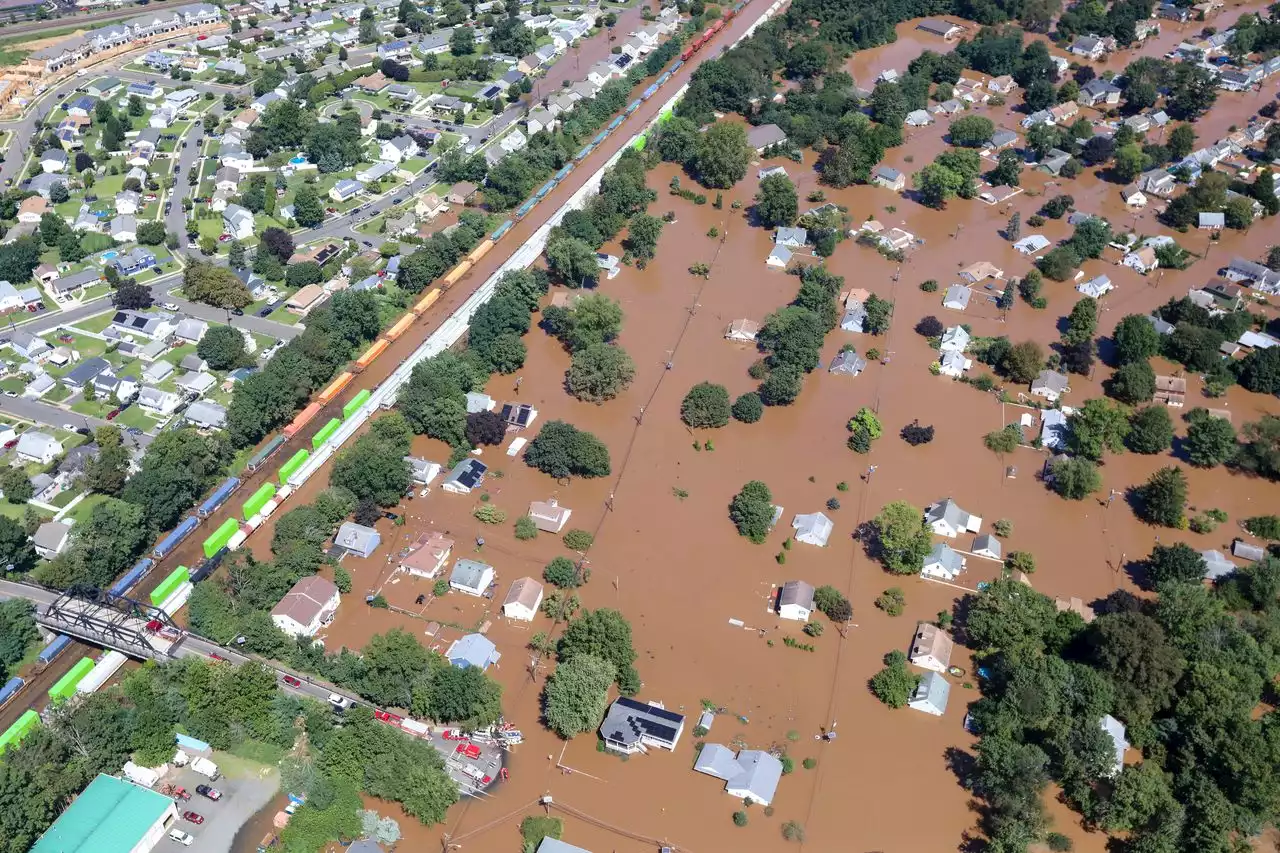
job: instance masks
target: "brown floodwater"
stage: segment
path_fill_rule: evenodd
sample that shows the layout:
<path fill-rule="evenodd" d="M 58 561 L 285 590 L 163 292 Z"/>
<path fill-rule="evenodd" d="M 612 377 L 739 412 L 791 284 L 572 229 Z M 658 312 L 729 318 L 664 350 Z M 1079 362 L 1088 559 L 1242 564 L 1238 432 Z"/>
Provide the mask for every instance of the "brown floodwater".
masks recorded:
<path fill-rule="evenodd" d="M 1019 301 L 1004 320 L 980 287 L 963 318 L 941 308 L 941 293 L 924 293 L 916 285 L 934 278 L 945 289 L 959 268 L 986 259 L 1015 277 L 1030 263 L 998 235 L 1012 210 L 1023 215 L 1023 234 L 1070 235 L 1065 221 L 1025 226 L 1047 192 L 1069 192 L 1079 208 L 1146 234 L 1166 233 L 1150 212 L 1136 218 L 1121 205 L 1117 186 L 1088 175 L 1047 188 L 1047 175 L 1026 171 L 1025 192 L 1001 207 L 955 200 L 946 211 L 932 211 L 876 187 L 827 191 L 858 223 L 868 217 L 903 226 L 926 242 L 901 267 L 848 240 L 827 263 L 849 286 L 865 288 L 896 303 L 891 333 L 878 339 L 834 331 L 826 339 L 825 360 L 847 343 L 892 355 L 856 378 L 813 372 L 794 406 L 766 411 L 762 422 L 688 431 L 678 420 L 679 403 L 690 387 L 704 379 L 725 384 L 733 396 L 755 388 L 746 369 L 759 355 L 744 345 L 723 341 L 723 327 L 738 317 L 760 320 L 795 296 L 798 280 L 764 266 L 769 235 L 729 203 L 749 204 L 757 183 L 754 164 L 747 179 L 725 194 L 724 210 L 667 196 L 670 165 L 653 170 L 649 183 L 661 193 L 651 212 L 676 211 L 645 271 L 628 268 L 600 289 L 620 301 L 626 316 L 620 342 L 637 364 L 630 389 L 603 406 L 576 402 L 561 385 L 570 358 L 535 327 L 518 399 L 539 408 L 539 420 L 564 419 L 599 436 L 611 449 L 614 472 L 609 478 L 558 483 L 491 448 L 483 457 L 494 469 L 483 490 L 511 521 L 533 501 L 553 496 L 575 511 L 570 526 L 593 530 L 592 581 L 580 591 L 585 607 L 617 607 L 633 622 L 641 698 L 695 715 L 703 698 L 726 708 L 708 739 L 760 748 L 786 747 L 798 768 L 781 782 L 770 817 L 757 806 L 744 829 L 734 828 L 729 815 L 739 807 L 719 782 L 692 772 L 692 737 L 686 734 L 674 754 L 654 753 L 623 760 L 596 752 L 594 737 L 563 743 L 539 726 L 539 696 L 547 668 L 531 673 L 527 640 L 547 619 L 528 625 L 503 622 L 499 605 L 510 584 L 565 551 L 555 536 L 518 543 L 509 524 L 485 528 L 472 517 L 481 495 L 447 495 L 439 490 L 403 505 L 403 527 L 380 521 L 383 547 L 369 560 L 347 560 L 357 592 L 378 590 L 407 613 L 367 610 L 353 593 L 324 638 L 330 648 L 359 646 L 391 627 L 404 627 L 438 649 L 489 618 L 489 633 L 505 656 L 492 674 L 503 684 L 506 715 L 526 732 L 511 761 L 511 780 L 484 798 L 455 806 L 443 828 L 402 820 L 403 849 L 432 849 L 448 831 L 454 842 L 481 852 L 514 850 L 519 816 L 545 794 L 569 810 L 564 840 L 597 851 L 653 851 L 658 840 L 689 850 L 778 851 L 781 823 L 799 820 L 812 850 L 903 851 L 952 849 L 975 829 L 977 815 L 948 762 L 950 750 L 969 751 L 973 739 L 962 728 L 965 707 L 978 694 L 955 679 L 950 706 L 942 718 L 884 708 L 866 689 L 887 650 L 907 647 L 916 623 L 949 608 L 964 590 L 888 574 L 866 557 L 850 534 L 889 500 L 908 500 L 919 507 L 948 496 L 987 521 L 1006 518 L 1014 523 L 1006 550 L 1030 550 L 1040 566 L 1031 582 L 1048 595 L 1091 600 L 1130 584 L 1123 562 L 1147 555 L 1157 538 L 1226 550 L 1235 532 L 1233 523 L 1210 535 L 1155 529 L 1138 522 L 1122 500 L 1066 502 L 1052 495 L 1034 477 L 1046 457 L 1023 447 L 1004 459 L 982 448 L 981 435 L 1017 419 L 1024 409 L 929 373 L 935 353 L 911 328 L 930 313 L 949 325 L 963 321 L 978 335 L 1057 341 L 1056 324 L 1078 298 L 1071 283 L 1045 282 L 1046 311 L 1035 311 Z M 1124 314 L 1145 311 L 1204 282 L 1234 254 L 1259 258 L 1269 242 L 1266 227 L 1227 233 L 1211 250 L 1205 236 L 1177 235 L 1182 246 L 1210 257 L 1183 271 L 1145 278 L 1115 263 L 1113 254 L 1084 264 L 1089 277 L 1106 272 L 1119 287 L 1102 301 L 1098 333 L 1106 335 Z M 495 601 L 449 595 L 418 607 L 431 582 L 392 574 L 392 556 L 427 529 L 448 532 L 456 540 L 455 555 L 483 559 L 497 568 L 500 589 Z M 810 652 L 783 646 L 800 626 L 781 622 L 768 608 L 776 586 L 795 577 L 844 589 L 854 604 L 854 625 L 846 638 L 829 629 Z M 1237 520 L 1275 505 L 1275 486 L 1224 471 L 1187 470 L 1192 505 L 1220 508 Z M 726 504 L 746 480 L 763 479 L 786 511 L 766 546 L 737 537 Z M 822 510 L 837 495 L 843 507 L 830 513 L 837 527 L 826 549 L 796 544 L 780 566 L 775 559 L 794 513 Z M 897 44 L 859 54 L 853 62 L 860 79 L 889 65 L 904 69 L 913 52 L 943 43 L 917 38 L 907 23 Z M 1104 494 L 1145 480 L 1169 456 L 1110 455 L 1103 469 Z M 910 173 L 942 150 L 943 125 L 915 131 L 885 162 Z M 875 407 L 886 429 L 868 457 L 852 454 L 844 424 L 861 406 Z M 1224 95 L 1198 129 L 1243 125 L 1258 101 L 1251 95 Z M 1075 815 L 1049 797 L 1054 825 L 1086 853 L 1102 853 L 1105 837 L 1083 831 Z M 1280 404 L 1236 388 L 1215 405 L 1231 411 L 1237 426 Z M 907 594 L 907 613 L 899 619 L 876 610 L 871 603 L 885 588 L 898 585 Z M 917 419 L 937 428 L 933 443 L 913 449 L 897 438 L 899 428 Z M 1104 366 L 1093 377 L 1073 377 L 1067 405 L 1101 395 Z M 998 564 L 971 557 L 963 588 L 997 576 Z M 517 400 L 512 377 L 495 376 L 486 390 L 495 400 Z M 805 194 L 818 186 L 809 167 L 781 160 Z M 444 461 L 449 450 L 420 436 L 413 453 Z M 315 476 L 295 501 L 311 500 L 327 477 Z M 271 524 L 248 543 L 266 556 Z M 1013 127 L 1020 117 L 1004 108 L 984 111 Z M 709 281 L 688 274 L 692 262 L 712 266 Z M 1203 403 L 1197 378 L 1190 379 L 1190 406 Z M 823 729 L 840 735 L 833 743 L 814 740 Z M 711 439 L 715 450 L 694 451 L 693 442 Z M 727 234 L 724 242 L 704 236 L 712 226 Z M 433 637 L 424 633 L 430 620 L 443 626 Z"/>

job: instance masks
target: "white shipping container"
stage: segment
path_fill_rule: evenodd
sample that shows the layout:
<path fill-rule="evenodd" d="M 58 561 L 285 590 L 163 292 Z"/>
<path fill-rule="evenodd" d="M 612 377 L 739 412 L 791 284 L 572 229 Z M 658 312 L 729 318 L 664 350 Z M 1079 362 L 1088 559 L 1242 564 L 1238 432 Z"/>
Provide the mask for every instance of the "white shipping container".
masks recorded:
<path fill-rule="evenodd" d="M 127 659 L 125 655 L 115 651 L 109 651 L 97 662 L 94 667 L 76 687 L 77 693 L 84 694 L 93 693 L 104 685 L 123 665 Z"/>
<path fill-rule="evenodd" d="M 246 523 L 246 525 L 250 531 L 256 530 L 261 524 L 263 520 L 261 514 L 254 514 Z"/>
<path fill-rule="evenodd" d="M 279 502 L 283 501 L 292 494 L 293 488 L 291 485 L 286 484 L 280 488 L 276 496 L 275 500 Z"/>
<path fill-rule="evenodd" d="M 264 519 L 269 518 L 270 516 L 278 506 L 278 502 L 276 499 L 272 499 L 265 504 L 260 511 L 260 516 Z"/>
<path fill-rule="evenodd" d="M 195 757 L 191 762 L 191 769 L 211 779 L 217 779 L 220 775 L 217 765 L 208 759 L 203 757 Z"/>
<path fill-rule="evenodd" d="M 230 551 L 235 551 L 242 545 L 247 538 L 247 533 L 242 529 L 236 532 L 229 540 L 227 546 Z"/>
<path fill-rule="evenodd" d="M 401 728 L 419 737 L 425 737 L 429 735 L 429 725 L 415 720 L 405 718 L 401 723 Z"/>

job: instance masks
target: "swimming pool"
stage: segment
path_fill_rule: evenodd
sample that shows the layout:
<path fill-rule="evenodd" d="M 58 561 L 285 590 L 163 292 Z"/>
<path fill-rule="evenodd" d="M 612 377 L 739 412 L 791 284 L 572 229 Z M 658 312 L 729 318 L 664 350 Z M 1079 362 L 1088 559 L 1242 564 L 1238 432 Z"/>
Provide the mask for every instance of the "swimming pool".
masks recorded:
<path fill-rule="evenodd" d="M 113 250 L 103 252 L 100 259 L 104 262 L 108 262 L 118 257 L 119 253 Z"/>
<path fill-rule="evenodd" d="M 305 157 L 301 156 L 296 156 L 288 162 L 292 165 L 299 165 L 303 164 L 307 162 Z"/>

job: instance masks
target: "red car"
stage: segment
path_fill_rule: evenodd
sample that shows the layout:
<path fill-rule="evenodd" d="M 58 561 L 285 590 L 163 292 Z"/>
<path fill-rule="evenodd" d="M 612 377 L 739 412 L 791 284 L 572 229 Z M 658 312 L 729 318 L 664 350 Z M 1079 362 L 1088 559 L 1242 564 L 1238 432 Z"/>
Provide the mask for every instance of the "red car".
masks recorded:
<path fill-rule="evenodd" d="M 120 414 L 120 409 L 113 409 L 107 414 L 106 418 L 108 421 L 112 420 Z"/>
<path fill-rule="evenodd" d="M 193 811 L 187 811 L 182 813 L 182 819 L 196 825 L 200 825 L 205 822 L 205 818 L 201 815 Z"/>
<path fill-rule="evenodd" d="M 283 675 L 282 680 L 291 687 L 301 687 L 301 681 L 296 677 L 289 675 Z"/>
<path fill-rule="evenodd" d="M 211 800 L 217 801 L 222 797 L 222 793 L 217 789 L 207 785 L 198 785 L 196 788 L 196 793 Z"/>
<path fill-rule="evenodd" d="M 216 653 L 210 653 L 209 657 L 214 660 L 224 662 L 229 662 L 228 659 Z"/>

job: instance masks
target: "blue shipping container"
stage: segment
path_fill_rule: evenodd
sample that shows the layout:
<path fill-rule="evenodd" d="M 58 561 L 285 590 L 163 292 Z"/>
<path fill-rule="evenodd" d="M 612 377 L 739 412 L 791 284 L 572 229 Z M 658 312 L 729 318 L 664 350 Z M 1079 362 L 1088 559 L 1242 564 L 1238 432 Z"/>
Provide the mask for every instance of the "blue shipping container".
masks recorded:
<path fill-rule="evenodd" d="M 0 688 L 0 706 L 2 706 L 15 696 L 23 687 L 26 682 L 20 677 L 14 676 L 6 682 L 3 688 Z"/>
<path fill-rule="evenodd" d="M 569 175 L 573 168 L 573 165 L 567 165 L 560 170 L 560 171 L 556 173 L 556 180 L 559 181 L 563 180 Z"/>
<path fill-rule="evenodd" d="M 42 663 L 48 664 L 70 645 L 71 641 L 70 637 L 63 635 L 59 635 L 42 650 L 38 656 L 38 660 Z"/>
<path fill-rule="evenodd" d="M 578 162 L 586 158 L 590 154 L 594 147 L 594 145 L 587 145 L 576 154 L 574 158 L 574 162 Z"/>
<path fill-rule="evenodd" d="M 673 74 L 677 72 L 684 64 L 684 60 L 677 60 L 672 66 L 669 73 Z"/>
<path fill-rule="evenodd" d="M 658 89 L 658 84 L 654 84 L 646 88 L 642 94 L 641 99 L 646 101 L 656 93 Z"/>
<path fill-rule="evenodd" d="M 597 135 L 593 141 L 593 146 L 602 144 L 606 140 L 608 135 L 608 131 L 604 131 Z"/>
<path fill-rule="evenodd" d="M 193 516 L 187 518 L 171 531 L 153 550 L 153 556 L 157 559 L 162 559 L 170 553 L 188 536 L 195 530 L 199 523 L 198 519 Z M 202 504 L 201 510 L 205 509 Z"/>
<path fill-rule="evenodd" d="M 612 121 L 608 127 L 608 130 L 611 131 L 616 130 L 623 122 L 623 117 L 619 116 Z"/>
<path fill-rule="evenodd" d="M 639 108 L 642 103 L 642 99 L 638 99 L 630 104 L 627 109 L 628 114 L 633 112 Z"/>
<path fill-rule="evenodd" d="M 531 200 L 526 202 L 518 208 L 515 214 L 517 219 L 522 218 L 530 212 L 535 202 Z"/>
<path fill-rule="evenodd" d="M 177 746 L 197 752 L 206 752 L 211 751 L 211 747 L 208 743 L 186 735 L 179 733 L 175 735 L 175 739 Z"/>
<path fill-rule="evenodd" d="M 657 78 L 656 85 L 659 87 L 666 83 L 669 79 L 673 71 L 666 71 L 661 75 Z"/>
<path fill-rule="evenodd" d="M 241 481 L 237 478 L 231 477 L 226 481 L 204 502 L 199 506 L 198 513 L 201 518 L 206 517 L 216 511 L 231 495 L 239 486 Z"/>
<path fill-rule="evenodd" d="M 493 232 L 490 239 L 496 242 L 498 240 L 502 237 L 512 228 L 513 224 L 511 220 L 507 220 Z"/>
<path fill-rule="evenodd" d="M 123 595 L 135 585 L 154 566 L 154 561 L 150 558 L 143 558 L 127 573 L 123 576 L 109 589 L 110 594 Z"/>

